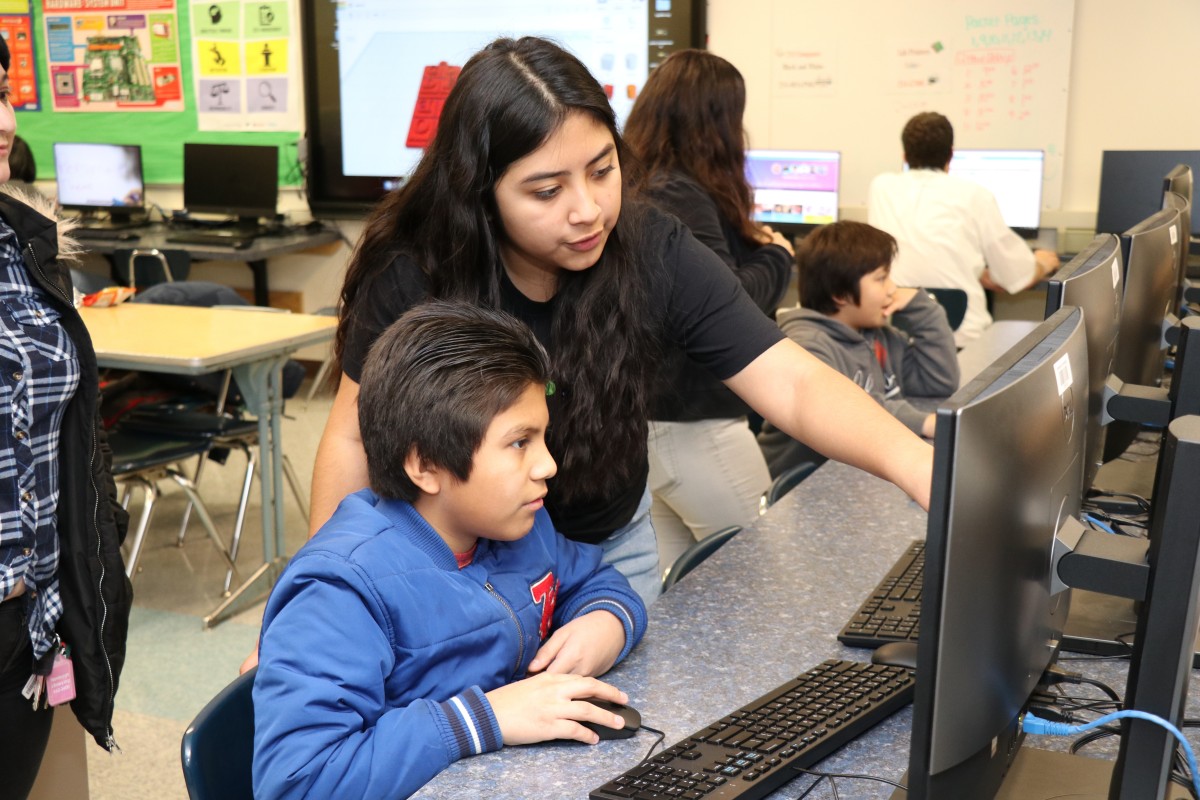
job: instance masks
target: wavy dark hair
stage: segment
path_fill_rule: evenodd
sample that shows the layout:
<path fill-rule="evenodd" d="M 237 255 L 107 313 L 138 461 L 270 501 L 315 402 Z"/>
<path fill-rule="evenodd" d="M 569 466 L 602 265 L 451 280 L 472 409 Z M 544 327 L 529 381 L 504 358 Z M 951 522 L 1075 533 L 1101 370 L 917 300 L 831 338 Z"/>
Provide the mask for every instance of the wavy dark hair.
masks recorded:
<path fill-rule="evenodd" d="M 683 172 L 696 181 L 712 197 L 722 218 L 748 243 L 758 245 L 757 228 L 751 220 L 753 194 L 745 175 L 746 136 L 743 124 L 746 96 L 744 77 L 730 62 L 710 52 L 692 49 L 675 52 L 650 74 L 630 113 L 624 131 L 627 143 L 643 167 L 636 179 L 639 189 L 672 171 Z"/>
<path fill-rule="evenodd" d="M 341 318 L 335 346 L 340 361 L 356 315 L 365 313 L 374 280 L 389 269 L 399 254 L 413 259 L 427 277 L 431 299 L 456 300 L 499 309 L 503 266 L 499 250 L 504 237 L 493 189 L 510 165 L 540 147 L 563 123 L 569 113 L 585 113 L 611 132 L 620 164 L 628 153 L 617 127 L 616 117 L 601 86 L 578 59 L 545 38 L 497 39 L 467 61 L 445 103 L 436 135 L 407 183 L 384 198 L 371 215 L 350 264 L 341 295 Z M 625 203 L 598 262 L 588 270 L 559 272 L 552 332 L 552 375 L 561 393 L 549 434 L 549 446 L 561 469 L 552 484 L 560 501 L 607 497 L 630 481 L 643 467 L 652 372 L 662 337 L 657 314 L 650 307 L 652 274 L 642 255 L 656 250 L 646 246 L 642 211 L 635 203 Z"/>

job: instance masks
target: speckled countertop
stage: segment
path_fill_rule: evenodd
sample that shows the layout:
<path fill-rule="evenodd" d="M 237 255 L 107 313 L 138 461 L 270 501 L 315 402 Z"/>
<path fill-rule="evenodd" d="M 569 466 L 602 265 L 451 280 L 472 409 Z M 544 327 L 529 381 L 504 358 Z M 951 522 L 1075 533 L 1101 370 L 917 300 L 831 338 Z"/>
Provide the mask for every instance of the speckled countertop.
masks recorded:
<path fill-rule="evenodd" d="M 665 731 L 668 746 L 828 658 L 869 660 L 870 652 L 839 644 L 835 634 L 912 540 L 925 537 L 926 514 L 894 486 L 852 468 L 832 462 L 824 466 L 658 600 L 650 609 L 650 626 L 644 641 L 606 679 L 626 691 L 646 724 Z M 641 761 L 654 738 L 643 731 L 631 739 L 608 741 L 595 746 L 561 743 L 516 747 L 455 763 L 414 796 L 428 800 L 459 798 L 582 800 L 593 790 Z M 819 764 L 821 770 L 862 773 L 900 780 L 907 767 L 912 709 L 904 709 Z M 1125 665 L 1119 662 L 1073 661 L 1066 665 L 1107 682 L 1123 693 Z M 839 795 L 845 798 L 890 798 L 893 788 L 880 783 L 838 780 Z M 795 799 L 814 780 L 804 776 L 771 795 L 771 800 Z M 1068 741 L 1038 736 L 1038 746 L 1064 750 Z M 1088 754 L 1112 757 L 1116 749 L 1099 743 L 1088 748 Z M 810 795 L 811 800 L 832 797 L 825 784 Z M 1188 708 L 1200 707 L 1194 681 Z"/>

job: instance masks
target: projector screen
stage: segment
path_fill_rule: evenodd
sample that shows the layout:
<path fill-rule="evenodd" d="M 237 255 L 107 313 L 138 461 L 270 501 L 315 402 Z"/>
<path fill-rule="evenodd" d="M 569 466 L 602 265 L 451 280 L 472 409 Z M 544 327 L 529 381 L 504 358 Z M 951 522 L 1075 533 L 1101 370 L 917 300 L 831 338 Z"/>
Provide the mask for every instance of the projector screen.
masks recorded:
<path fill-rule="evenodd" d="M 328 215 L 360 215 L 411 172 L 433 132 L 440 103 L 468 57 L 498 36 L 540 35 L 555 40 L 579 57 L 607 90 L 619 119 L 624 120 L 649 71 L 674 50 L 704 45 L 704 0 L 407 0 L 303 0 L 307 131 L 306 184 L 313 213 Z"/>

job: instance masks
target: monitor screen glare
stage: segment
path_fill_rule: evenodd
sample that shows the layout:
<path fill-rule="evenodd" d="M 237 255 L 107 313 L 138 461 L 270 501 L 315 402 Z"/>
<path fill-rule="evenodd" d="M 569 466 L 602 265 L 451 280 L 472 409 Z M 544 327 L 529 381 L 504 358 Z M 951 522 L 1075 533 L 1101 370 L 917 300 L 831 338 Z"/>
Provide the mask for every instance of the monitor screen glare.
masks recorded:
<path fill-rule="evenodd" d="M 756 221 L 770 225 L 787 224 L 824 224 L 838 220 L 838 195 L 840 168 L 840 153 L 833 151 L 750 150 L 746 155 L 746 174 L 754 194 L 753 216 Z"/>
<path fill-rule="evenodd" d="M 136 145 L 125 145 L 59 142 L 54 144 L 54 155 L 58 200 L 63 207 L 88 210 L 107 210 L 111 209 L 140 210 L 144 207 L 144 190 L 140 147 Z"/>
<path fill-rule="evenodd" d="M 1044 152 L 1039 150 L 1003 150 L 955 149 L 948 173 L 981 185 L 990 190 L 998 202 L 1003 219 L 1010 228 L 1034 230 L 1039 229 L 1044 165 Z"/>

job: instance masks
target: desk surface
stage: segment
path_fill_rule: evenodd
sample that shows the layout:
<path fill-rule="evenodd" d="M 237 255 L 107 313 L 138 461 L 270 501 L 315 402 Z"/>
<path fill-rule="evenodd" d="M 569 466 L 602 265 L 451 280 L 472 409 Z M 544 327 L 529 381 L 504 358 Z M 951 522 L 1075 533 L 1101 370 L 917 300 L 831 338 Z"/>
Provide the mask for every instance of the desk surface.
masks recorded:
<path fill-rule="evenodd" d="M 835 634 L 912 539 L 924 537 L 927 515 L 894 486 L 845 465 L 829 462 L 771 508 L 755 525 L 736 537 L 652 605 L 646 639 L 605 679 L 625 690 L 647 724 L 665 731 L 668 746 L 827 658 L 869 659 L 869 651 L 841 646 Z M 579 798 L 641 761 L 654 738 L 643 731 L 631 739 L 602 742 L 592 747 L 565 742 L 512 748 L 455 763 L 414 796 L 425 800 L 476 797 L 515 800 L 533 797 Z M 870 774 L 899 781 L 906 771 L 912 708 L 900 712 L 821 763 L 820 769 Z M 1068 668 L 1080 669 L 1123 690 L 1125 664 L 1068 661 Z M 872 781 L 837 782 L 842 797 L 889 798 L 893 788 Z M 813 779 L 802 778 L 769 796 L 773 800 L 794 800 Z M 1038 737 L 1038 747 L 1063 750 L 1071 739 Z M 1083 752 L 1103 755 L 1107 748 L 1099 742 Z M 1194 681 L 1188 709 L 1199 706 Z M 812 795 L 819 800 L 832 796 L 821 788 Z"/>
<path fill-rule="evenodd" d="M 126 240 L 80 238 L 80 242 L 87 250 L 101 254 L 111 254 L 121 250 L 156 248 L 162 250 L 186 250 L 194 260 L 259 261 L 337 241 L 340 237 L 336 231 L 329 229 L 310 231 L 302 229 L 278 235 L 256 237 L 248 248 L 240 249 L 221 245 L 176 243 L 166 240 L 172 229 L 162 223 L 154 223 L 142 228 L 129 229 L 138 237 Z"/>
<path fill-rule="evenodd" d="M 218 309 L 136 303 L 124 303 L 114 307 L 80 309 L 101 366 L 184 374 L 203 374 L 258 360 L 267 355 L 290 351 L 332 338 L 337 324 L 335 317 L 256 310 Z"/>

